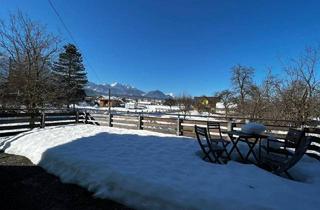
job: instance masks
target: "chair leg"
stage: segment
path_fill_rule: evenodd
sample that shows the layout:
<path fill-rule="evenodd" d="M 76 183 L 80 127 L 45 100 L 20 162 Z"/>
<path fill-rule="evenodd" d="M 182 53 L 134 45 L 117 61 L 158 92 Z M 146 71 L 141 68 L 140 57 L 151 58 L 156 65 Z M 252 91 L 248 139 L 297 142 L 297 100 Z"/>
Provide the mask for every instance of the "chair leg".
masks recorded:
<path fill-rule="evenodd" d="M 210 158 L 208 153 L 205 153 L 203 158 L 202 156 L 203 161 L 204 160 L 209 159 L 207 160 L 211 161 L 211 158 Z"/>
<path fill-rule="evenodd" d="M 220 155 L 214 151 L 212 151 L 212 154 L 215 160 L 214 162 L 220 164 L 222 163 L 219 161 L 219 159 Z"/>
<path fill-rule="evenodd" d="M 210 161 L 208 162 L 215 163 L 217 159 L 215 155 L 213 155 L 214 159 L 214 161 L 210 155 L 210 153 L 206 154 L 206 155 L 203 160 L 209 159 L 208 160 Z"/>
<path fill-rule="evenodd" d="M 281 176 L 283 172 L 290 180 L 294 180 L 294 179 L 290 174 L 288 171 L 280 172 L 273 171 L 273 173 L 279 176 Z"/>
<path fill-rule="evenodd" d="M 231 160 L 231 158 L 228 152 L 226 147 L 224 147 L 224 149 L 222 153 L 221 152 L 221 157 L 225 158 L 226 159 Z M 225 155 L 226 156 L 223 155 L 224 153 Z"/>
<path fill-rule="evenodd" d="M 229 160 L 231 160 L 230 154 L 229 156 L 227 149 L 227 145 L 230 143 L 226 143 L 226 144 L 223 142 L 222 142 L 224 150 L 225 155 L 226 153 L 226 158 Z"/>
<path fill-rule="evenodd" d="M 289 179 L 294 180 L 294 178 L 292 177 L 288 171 L 283 172 L 286 174 Z"/>

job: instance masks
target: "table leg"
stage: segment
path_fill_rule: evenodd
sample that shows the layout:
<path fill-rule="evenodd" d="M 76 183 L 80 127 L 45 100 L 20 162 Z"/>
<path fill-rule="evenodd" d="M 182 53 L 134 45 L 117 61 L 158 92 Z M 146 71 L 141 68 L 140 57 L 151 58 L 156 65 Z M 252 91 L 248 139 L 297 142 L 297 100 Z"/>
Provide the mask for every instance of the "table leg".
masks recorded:
<path fill-rule="evenodd" d="M 259 151 L 258 149 L 259 153 L 259 161 L 261 161 L 261 138 L 259 138 Z"/>
<path fill-rule="evenodd" d="M 228 156 L 231 160 L 231 155 L 234 149 L 236 149 L 236 150 L 238 153 L 240 157 L 243 161 L 245 160 L 238 147 L 237 146 L 238 143 L 240 139 L 240 137 L 236 138 L 236 141 L 235 138 L 232 136 L 230 136 L 231 141 L 233 144 L 232 148 L 231 149 L 228 154 Z"/>
<path fill-rule="evenodd" d="M 254 149 L 258 141 L 258 138 L 256 138 L 251 147 L 250 144 L 247 138 L 246 141 L 246 142 L 249 148 L 249 150 L 245 158 L 245 162 L 246 161 L 250 162 L 249 161 L 250 154 L 252 154 L 255 160 L 258 161 L 258 159 L 253 149 Z"/>

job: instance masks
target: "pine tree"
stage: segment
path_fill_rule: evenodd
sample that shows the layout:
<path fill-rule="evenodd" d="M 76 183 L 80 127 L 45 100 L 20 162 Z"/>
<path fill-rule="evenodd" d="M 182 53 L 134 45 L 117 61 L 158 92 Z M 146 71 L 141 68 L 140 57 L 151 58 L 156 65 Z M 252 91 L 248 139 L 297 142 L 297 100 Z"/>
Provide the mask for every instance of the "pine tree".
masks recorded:
<path fill-rule="evenodd" d="M 75 45 L 69 44 L 64 46 L 65 52 L 60 53 L 58 62 L 54 62 L 53 73 L 57 87 L 56 90 L 57 94 L 57 98 L 60 103 L 66 104 L 69 109 L 70 104 L 75 104 L 80 101 L 84 99 L 85 95 L 84 86 L 88 83 L 87 79 L 85 69 L 82 63 L 82 58 L 81 54 L 78 50 Z"/>

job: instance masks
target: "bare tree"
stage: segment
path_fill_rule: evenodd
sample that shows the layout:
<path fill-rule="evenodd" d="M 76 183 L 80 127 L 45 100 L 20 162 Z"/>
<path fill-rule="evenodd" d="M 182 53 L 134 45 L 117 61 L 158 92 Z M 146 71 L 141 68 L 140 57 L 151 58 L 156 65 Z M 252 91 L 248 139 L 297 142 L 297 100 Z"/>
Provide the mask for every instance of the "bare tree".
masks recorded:
<path fill-rule="evenodd" d="M 171 107 L 176 105 L 177 102 L 176 101 L 174 98 L 167 98 L 166 100 L 165 98 L 164 105 L 166 105 L 170 107 L 171 110 Z"/>
<path fill-rule="evenodd" d="M 237 66 L 232 67 L 232 76 L 231 80 L 234 88 L 236 93 L 238 93 L 238 101 L 237 106 L 238 104 L 238 110 L 241 114 L 245 114 L 244 111 L 246 97 L 247 97 L 250 91 L 250 89 L 253 83 L 252 81 L 253 79 L 254 70 L 252 67 L 248 67 L 239 65 L 235 65 Z"/>
<path fill-rule="evenodd" d="M 227 117 L 229 114 L 232 106 L 234 106 L 235 102 L 235 97 L 233 92 L 229 90 L 223 90 L 223 91 L 215 93 L 215 96 L 219 98 L 223 105 L 225 110 L 225 116 Z"/>
<path fill-rule="evenodd" d="M 1 108 L 5 108 L 6 107 L 5 105 L 7 100 L 5 96 L 6 96 L 7 83 L 8 75 L 8 63 L 9 63 L 7 58 L 1 53 L 0 54 L 0 104 Z"/>
<path fill-rule="evenodd" d="M 248 96 L 246 100 L 244 110 L 250 118 L 254 119 L 255 118 L 276 118 L 280 116 L 276 115 L 272 115 L 277 112 L 274 111 L 276 107 L 274 103 L 274 102 L 276 95 L 279 82 L 279 81 L 272 73 L 270 68 L 269 70 L 266 77 L 262 83 L 260 84 L 251 84 L 251 85 L 248 92 Z"/>
<path fill-rule="evenodd" d="M 272 72 L 270 68 L 266 76 L 266 77 L 262 83 L 259 87 L 261 94 L 262 99 L 260 104 L 258 108 L 258 115 L 261 117 L 271 119 L 277 119 L 281 117 L 281 115 L 275 110 L 281 110 L 277 107 L 280 105 L 276 102 L 279 101 L 278 93 L 279 87 L 280 89 L 281 80 L 279 79 L 274 75 L 273 76 Z"/>
<path fill-rule="evenodd" d="M 320 99 L 319 99 L 318 95 L 320 88 L 320 84 L 319 75 L 316 74 L 319 70 L 320 54 L 320 48 L 312 48 L 308 47 L 310 48 L 306 48 L 302 55 L 297 58 L 292 60 L 287 64 L 285 66 L 285 70 L 287 73 L 287 78 L 283 84 L 280 93 L 283 99 L 284 109 L 288 112 L 290 109 L 290 113 L 286 113 L 292 118 L 301 122 L 302 123 L 308 120 L 312 117 L 316 115 L 317 105 Z"/>
<path fill-rule="evenodd" d="M 192 108 L 193 102 L 193 101 L 192 97 L 184 93 L 180 96 L 176 98 L 178 99 L 176 99 L 178 105 L 180 109 L 186 117 L 186 115 Z"/>
<path fill-rule="evenodd" d="M 314 110 L 314 118 L 317 118 L 315 119 L 320 120 L 320 90 L 317 90 L 314 97 L 319 100 L 315 100 L 314 105 L 315 109 Z"/>
<path fill-rule="evenodd" d="M 49 87 L 50 83 L 50 67 L 53 57 L 57 51 L 58 47 L 58 38 L 47 32 L 43 26 L 33 21 L 28 17 L 20 12 L 14 15 L 11 15 L 8 22 L 1 20 L 0 23 L 0 49 L 6 57 L 10 58 L 10 62 L 8 78 L 8 88 L 11 95 L 15 95 L 16 99 L 13 103 L 19 101 L 29 109 L 34 109 L 45 105 L 45 103 L 49 100 L 51 92 Z"/>

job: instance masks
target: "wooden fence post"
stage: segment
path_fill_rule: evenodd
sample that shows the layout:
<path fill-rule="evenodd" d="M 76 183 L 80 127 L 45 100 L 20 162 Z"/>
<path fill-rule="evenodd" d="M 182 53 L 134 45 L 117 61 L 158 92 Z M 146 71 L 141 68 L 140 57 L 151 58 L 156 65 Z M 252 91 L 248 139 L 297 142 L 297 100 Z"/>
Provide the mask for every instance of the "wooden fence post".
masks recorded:
<path fill-rule="evenodd" d="M 40 128 L 44 128 L 45 126 L 45 113 L 43 112 L 42 111 L 41 116 Z"/>
<path fill-rule="evenodd" d="M 76 118 L 75 121 L 77 125 L 79 122 L 79 111 L 76 111 Z"/>
<path fill-rule="evenodd" d="M 108 123 L 109 127 L 112 127 L 112 122 L 113 114 L 109 113 L 108 118 Z"/>
<path fill-rule="evenodd" d="M 140 114 L 138 117 L 138 129 L 141 130 L 143 129 L 142 124 L 143 124 L 142 119 L 143 121 L 143 118 Z"/>
<path fill-rule="evenodd" d="M 88 114 L 89 113 L 85 112 L 85 122 L 83 123 L 87 124 L 88 122 Z"/>
<path fill-rule="evenodd" d="M 229 118 L 227 126 L 227 131 L 232 131 L 235 125 L 233 122 L 233 119 L 231 118 Z"/>
<path fill-rule="evenodd" d="M 35 117 L 36 114 L 34 113 L 30 113 L 30 118 L 29 125 L 31 129 L 35 128 L 35 119 L 36 115 Z"/>
<path fill-rule="evenodd" d="M 177 136 L 181 136 L 182 133 L 181 128 L 182 118 L 181 120 L 179 116 L 178 115 L 177 122 Z"/>
<path fill-rule="evenodd" d="M 303 131 L 306 127 L 306 126 L 305 122 L 302 122 L 301 124 L 301 128 Z"/>

